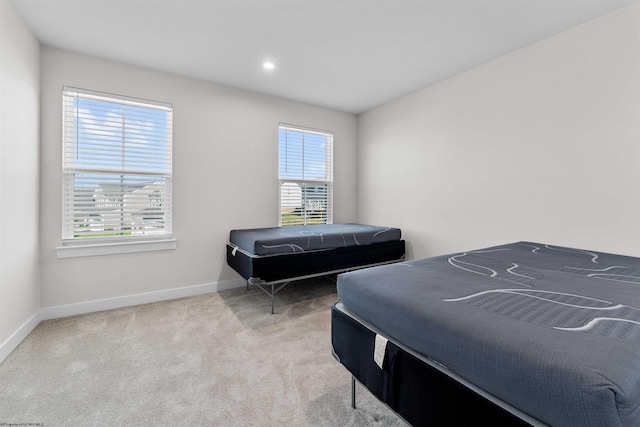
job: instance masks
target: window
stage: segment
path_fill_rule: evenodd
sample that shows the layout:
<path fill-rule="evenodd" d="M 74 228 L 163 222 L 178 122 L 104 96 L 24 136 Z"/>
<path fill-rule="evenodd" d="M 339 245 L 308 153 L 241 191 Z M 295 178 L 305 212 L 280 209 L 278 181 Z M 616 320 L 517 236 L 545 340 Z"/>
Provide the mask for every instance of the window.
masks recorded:
<path fill-rule="evenodd" d="M 280 208 L 279 225 L 286 226 L 295 225 L 332 224 L 333 172 L 332 168 L 333 150 L 333 137 L 331 133 L 283 125 L 279 125 L 279 204 Z"/>
<path fill-rule="evenodd" d="M 63 90 L 63 242 L 111 242 L 171 237 L 172 220 L 171 184 L 172 176 L 172 108 L 170 104 L 148 101 L 73 88 L 66 86 Z"/>

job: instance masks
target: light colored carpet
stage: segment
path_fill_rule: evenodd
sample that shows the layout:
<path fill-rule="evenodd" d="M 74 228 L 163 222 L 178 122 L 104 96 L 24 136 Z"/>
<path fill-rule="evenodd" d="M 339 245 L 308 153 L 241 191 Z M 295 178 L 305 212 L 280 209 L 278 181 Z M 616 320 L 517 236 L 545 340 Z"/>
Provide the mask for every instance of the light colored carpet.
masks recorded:
<path fill-rule="evenodd" d="M 0 366 L 0 423 L 41 423 L 45 426 L 132 426 L 144 425 L 173 426 L 400 426 L 407 425 L 358 384 L 358 409 L 351 409 L 350 373 L 331 356 L 330 331 L 330 305 L 338 300 L 334 283 L 326 279 L 316 279 L 291 284 L 276 296 L 276 314 L 270 315 L 270 299 L 257 288 L 241 289 L 42 322 Z"/>

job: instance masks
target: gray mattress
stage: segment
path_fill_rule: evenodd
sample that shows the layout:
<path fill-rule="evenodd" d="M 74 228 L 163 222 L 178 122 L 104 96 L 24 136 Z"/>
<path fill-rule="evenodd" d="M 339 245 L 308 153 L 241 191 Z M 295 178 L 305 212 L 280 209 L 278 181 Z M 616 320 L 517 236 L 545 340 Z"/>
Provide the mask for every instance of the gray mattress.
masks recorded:
<path fill-rule="evenodd" d="M 360 224 L 328 224 L 324 225 L 296 226 L 250 229 L 232 230 L 230 234 L 230 243 L 251 254 L 258 255 L 264 255 L 303 252 L 307 251 L 337 248 L 400 240 L 401 236 L 401 230 L 396 228 L 375 226 Z"/>
<path fill-rule="evenodd" d="M 519 242 L 494 247 L 356 271 L 338 276 L 338 295 L 347 308 L 394 340 L 448 368 L 452 372 L 542 422 L 553 426 L 640 426 L 640 258 L 629 257 L 528 242 Z"/>

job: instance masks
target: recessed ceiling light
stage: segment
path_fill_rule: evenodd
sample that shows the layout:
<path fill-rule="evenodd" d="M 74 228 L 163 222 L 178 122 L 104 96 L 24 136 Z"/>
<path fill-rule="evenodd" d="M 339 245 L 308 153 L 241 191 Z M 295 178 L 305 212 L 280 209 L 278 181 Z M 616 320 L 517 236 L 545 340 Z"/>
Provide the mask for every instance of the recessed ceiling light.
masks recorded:
<path fill-rule="evenodd" d="M 273 62 L 269 61 L 265 61 L 264 63 L 263 61 L 263 68 L 267 70 L 273 70 L 275 68 L 275 64 Z"/>

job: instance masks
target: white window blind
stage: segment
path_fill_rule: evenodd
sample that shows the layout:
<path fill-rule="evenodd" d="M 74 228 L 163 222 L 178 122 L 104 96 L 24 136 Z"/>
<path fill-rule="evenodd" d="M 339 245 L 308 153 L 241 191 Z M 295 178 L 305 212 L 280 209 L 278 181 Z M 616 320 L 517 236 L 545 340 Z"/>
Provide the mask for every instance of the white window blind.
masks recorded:
<path fill-rule="evenodd" d="M 171 210 L 172 150 L 172 106 L 168 104 L 137 99 L 68 87 L 63 88 L 63 241 L 130 240 L 153 237 L 165 238 L 171 235 L 172 214 Z"/>
<path fill-rule="evenodd" d="M 332 204 L 333 194 L 333 137 L 332 133 L 285 125 L 279 125 L 279 204 L 280 208 L 279 225 L 283 226 L 296 225 L 329 224 L 333 223 L 333 208 Z"/>

